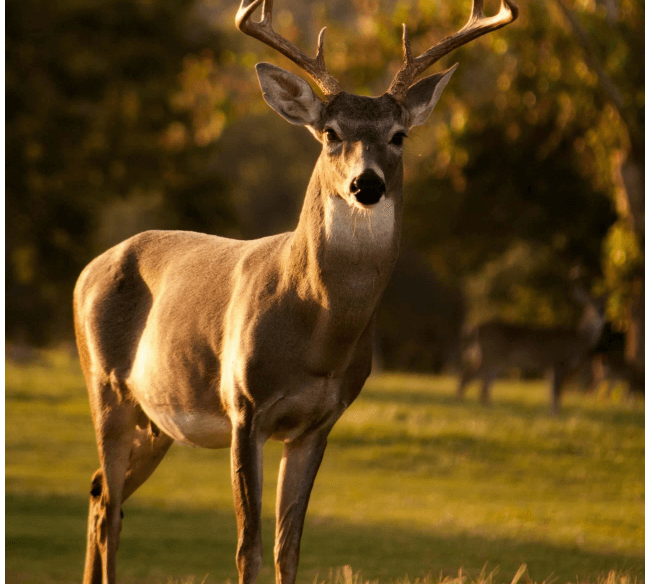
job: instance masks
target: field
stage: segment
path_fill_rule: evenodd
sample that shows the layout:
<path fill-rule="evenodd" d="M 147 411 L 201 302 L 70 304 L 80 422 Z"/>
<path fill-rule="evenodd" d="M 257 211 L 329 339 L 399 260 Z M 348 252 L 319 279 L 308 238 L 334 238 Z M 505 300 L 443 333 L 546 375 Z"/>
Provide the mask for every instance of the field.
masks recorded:
<path fill-rule="evenodd" d="M 563 413 L 557 418 L 550 416 L 545 382 L 500 381 L 493 387 L 493 406 L 480 407 L 474 387 L 463 404 L 454 400 L 455 378 L 388 374 L 372 377 L 363 392 L 334 429 L 312 495 L 303 537 L 299 583 L 330 581 L 330 571 L 349 564 L 363 579 L 385 584 L 403 579 L 456 577 L 461 569 L 468 582 L 496 569 L 494 581 L 510 583 L 522 564 L 528 564 L 524 578 L 555 583 L 594 582 L 614 571 L 644 583 L 644 403 L 566 393 Z M 61 352 L 45 353 L 40 363 L 26 367 L 6 363 L 6 499 L 6 583 L 77 582 L 81 579 L 90 477 L 98 463 L 85 388 L 76 360 Z M 229 450 L 210 451 L 174 445 L 155 475 L 126 503 L 118 566 L 121 583 L 235 582 L 235 524 L 229 475 Z M 258 583 L 273 582 L 272 550 L 275 486 L 281 444 L 268 443 L 265 449 L 264 518 L 265 566 Z"/>

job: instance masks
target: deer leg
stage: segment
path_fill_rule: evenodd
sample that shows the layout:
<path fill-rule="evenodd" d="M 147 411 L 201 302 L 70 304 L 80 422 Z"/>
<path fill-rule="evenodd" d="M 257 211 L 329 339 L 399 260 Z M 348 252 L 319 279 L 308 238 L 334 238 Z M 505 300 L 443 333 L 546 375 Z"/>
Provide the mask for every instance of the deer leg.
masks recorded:
<path fill-rule="evenodd" d="M 496 371 L 487 371 L 482 374 L 483 384 L 482 384 L 480 400 L 483 405 L 488 405 L 491 403 L 490 394 L 490 389 L 492 384 L 496 377 Z"/>
<path fill-rule="evenodd" d="M 566 370 L 561 367 L 554 367 L 553 369 L 551 383 L 552 412 L 555 416 L 559 413 L 560 409 L 561 396 L 562 386 L 566 376 Z"/>
<path fill-rule="evenodd" d="M 466 388 L 473 379 L 478 375 L 480 367 L 475 365 L 470 365 L 466 368 L 465 368 L 461 376 L 457 390 L 457 396 L 459 399 L 463 399 L 465 392 Z"/>
<path fill-rule="evenodd" d="M 588 389 L 588 393 L 596 393 L 605 379 L 606 375 L 604 360 L 601 355 L 596 355 L 591 362 L 591 380 Z M 598 397 L 602 397 L 601 392 Z"/>
<path fill-rule="evenodd" d="M 116 395 L 110 395 L 110 384 L 105 384 L 96 395 L 101 397 L 102 407 L 93 407 L 98 448 L 101 467 L 93 476 L 90 497 L 86 558 L 83 583 L 88 584 L 114 584 L 116 580 L 116 555 L 121 527 L 121 508 L 124 486 L 136 429 L 136 412 L 132 404 L 121 402 Z"/>
<path fill-rule="evenodd" d="M 103 491 L 103 474 L 100 468 L 93 475 L 91 484 L 89 508 L 86 553 L 83 584 L 101 584 L 102 580 L 102 573 L 101 556 L 99 548 L 95 518 L 99 516 L 100 512 L 100 498 Z"/>
<path fill-rule="evenodd" d="M 279 484 L 277 496 L 277 521 L 274 552 L 277 584 L 291 584 L 295 583 L 300 553 L 300 543 L 307 506 L 314 481 L 323 457 L 327 441 L 327 432 L 317 432 L 285 444 L 279 472 Z"/>
<path fill-rule="evenodd" d="M 255 430 L 251 419 L 234 424 L 232 435 L 231 456 L 232 482 L 238 534 L 238 540 L 236 560 L 239 577 L 239 584 L 253 584 L 262 568 L 261 505 L 263 464 L 262 457 L 263 441 Z"/>
<path fill-rule="evenodd" d="M 125 478 L 121 499 L 122 504 L 140 486 L 147 480 L 161 461 L 174 441 L 164 434 L 154 436 L 148 428 L 144 430 L 138 429 L 131 448 L 129 463 Z M 101 501 L 104 490 L 104 478 L 103 470 L 99 469 L 93 475 L 91 491 L 88 537 L 84 583 L 102 583 L 102 564 L 99 538 L 97 536 L 98 531 L 96 523 L 97 519 L 105 515 Z M 124 518 L 120 514 L 120 519 Z"/>
<path fill-rule="evenodd" d="M 153 434 L 149 428 L 137 430 L 136 436 L 130 458 L 128 471 L 127 471 L 122 498 L 122 503 L 126 501 L 153 473 L 173 443 L 173 439 L 161 432 L 156 435 Z"/>

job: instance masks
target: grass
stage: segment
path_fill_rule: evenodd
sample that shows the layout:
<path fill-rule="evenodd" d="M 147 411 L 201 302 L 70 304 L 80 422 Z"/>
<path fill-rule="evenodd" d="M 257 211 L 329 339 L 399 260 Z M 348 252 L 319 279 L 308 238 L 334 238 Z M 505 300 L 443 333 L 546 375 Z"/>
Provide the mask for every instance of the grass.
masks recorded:
<path fill-rule="evenodd" d="M 484 569 L 476 578 L 470 578 L 460 570 L 457 577 L 442 576 L 435 578 L 429 575 L 411 581 L 408 577 L 396 580 L 394 584 L 497 584 L 501 582 L 496 570 L 488 572 Z M 345 566 L 336 570 L 330 570 L 328 579 L 315 578 L 314 584 L 379 584 L 378 580 L 371 581 L 363 578 L 361 572 L 354 572 L 350 566 Z M 638 579 L 611 570 L 608 574 L 590 582 L 578 582 L 578 584 L 636 584 Z M 527 565 L 522 564 L 509 584 L 537 584 L 527 575 Z M 167 584 L 197 584 L 194 576 L 180 581 L 169 580 Z M 199 583 L 205 584 L 205 580 Z M 507 580 L 503 582 L 508 584 Z"/>
<path fill-rule="evenodd" d="M 623 584 L 644 581 L 644 405 L 566 393 L 563 413 L 557 419 L 548 413 L 548 390 L 543 382 L 500 381 L 493 387 L 493 405 L 487 409 L 478 405 L 475 388 L 463 404 L 454 400 L 455 378 L 390 374 L 371 378 L 363 392 L 334 429 L 311 499 L 303 537 L 299 581 L 323 584 L 360 584 L 368 581 L 455 584 L 512 582 L 523 564 L 528 566 L 519 582 Z M 6 363 L 6 449 L 5 486 L 6 582 L 43 583 L 79 581 L 82 570 L 89 482 L 98 462 L 84 384 L 76 361 L 62 352 L 48 352 L 41 363 L 27 367 Z M 213 582 L 237 581 L 234 561 L 236 534 L 229 474 L 229 450 L 208 451 L 175 445 L 151 479 L 126 504 L 118 567 L 121 583 Z M 282 445 L 269 442 L 265 449 L 264 516 L 265 565 L 258 584 L 273 582 L 272 550 L 275 484 Z M 350 564 L 360 582 L 348 582 L 348 571 L 334 572 Z"/>

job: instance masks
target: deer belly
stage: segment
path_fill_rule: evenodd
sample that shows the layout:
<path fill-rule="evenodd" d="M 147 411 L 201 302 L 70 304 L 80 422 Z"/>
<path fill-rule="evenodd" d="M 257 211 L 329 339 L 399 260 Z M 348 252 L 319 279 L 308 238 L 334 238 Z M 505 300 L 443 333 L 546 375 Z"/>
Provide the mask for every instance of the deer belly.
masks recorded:
<path fill-rule="evenodd" d="M 217 412 L 204 412 L 185 410 L 178 408 L 169 408 L 168 406 L 152 407 L 148 404 L 141 403 L 142 408 L 148 417 L 166 434 L 180 443 L 206 448 L 219 448 L 230 447 L 232 427 L 228 417 Z"/>

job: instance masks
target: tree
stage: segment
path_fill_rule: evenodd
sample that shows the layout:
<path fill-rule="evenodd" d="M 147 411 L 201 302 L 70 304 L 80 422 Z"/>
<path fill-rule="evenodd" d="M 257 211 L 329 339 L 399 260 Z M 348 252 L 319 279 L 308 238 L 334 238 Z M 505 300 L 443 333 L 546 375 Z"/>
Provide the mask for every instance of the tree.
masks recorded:
<path fill-rule="evenodd" d="M 606 101 L 612 105 L 622 122 L 625 137 L 623 149 L 616 157 L 617 206 L 621 216 L 607 243 L 606 266 L 605 272 L 607 283 L 614 296 L 616 319 L 624 322 L 628 337 L 626 358 L 644 370 L 645 340 L 644 271 L 645 215 L 645 200 L 644 93 L 636 92 L 644 83 L 644 4 L 618 3 L 614 0 L 608 0 L 600 6 L 600 14 L 586 19 L 590 30 L 597 31 L 603 29 L 606 34 L 597 36 L 605 39 L 612 35 L 620 39 L 616 47 L 604 42 L 600 48 L 604 51 L 606 66 L 601 60 L 589 34 L 574 11 L 567 6 L 564 0 L 555 0 L 578 40 L 588 66 L 597 76 L 598 90 Z M 616 55 L 619 51 L 631 55 L 633 63 L 630 72 L 618 71 Z M 606 73 L 609 68 L 617 81 Z"/>
<path fill-rule="evenodd" d="M 108 245 L 147 226 L 202 229 L 229 226 L 234 222 L 227 198 L 227 186 L 209 167 L 215 127 L 196 140 L 191 131 L 191 113 L 174 104 L 172 98 L 182 91 L 179 82 L 185 55 L 208 44 L 217 50 L 219 37 L 211 32 L 195 42 L 184 27 L 191 5 L 187 0 L 175 3 L 126 0 L 80 3 L 70 0 L 52 3 L 39 0 L 10 0 L 6 6 L 6 147 L 7 336 L 23 335 L 33 342 L 43 342 L 71 334 L 71 292 L 81 268 Z"/>

